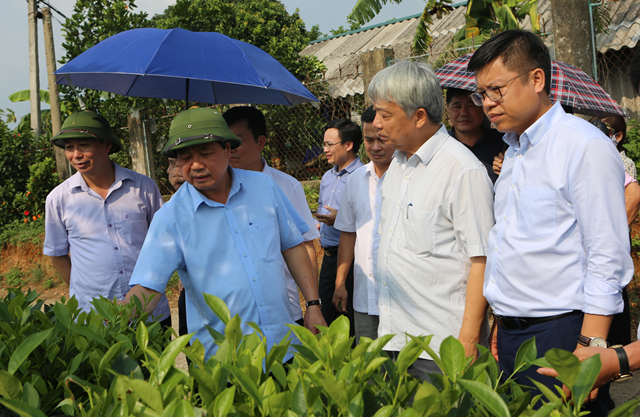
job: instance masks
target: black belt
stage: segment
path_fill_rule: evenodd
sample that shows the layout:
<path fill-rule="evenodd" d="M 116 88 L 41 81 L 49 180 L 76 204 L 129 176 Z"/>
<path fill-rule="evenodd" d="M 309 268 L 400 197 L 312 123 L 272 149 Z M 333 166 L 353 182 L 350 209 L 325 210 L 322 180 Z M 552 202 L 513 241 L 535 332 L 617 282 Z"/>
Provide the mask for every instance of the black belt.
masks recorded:
<path fill-rule="evenodd" d="M 329 257 L 337 256 L 338 252 L 338 246 L 333 246 L 335 247 L 325 247 L 323 248 L 325 257 L 326 256 L 331 256 Z"/>
<path fill-rule="evenodd" d="M 494 320 L 496 320 L 497 324 L 505 329 L 514 330 L 522 330 L 526 329 L 532 325 L 552 321 L 567 316 L 577 314 L 583 314 L 583 312 L 579 310 L 575 310 L 570 312 L 558 315 L 545 317 L 535 317 L 527 318 L 517 317 L 501 316 L 494 314 Z"/>

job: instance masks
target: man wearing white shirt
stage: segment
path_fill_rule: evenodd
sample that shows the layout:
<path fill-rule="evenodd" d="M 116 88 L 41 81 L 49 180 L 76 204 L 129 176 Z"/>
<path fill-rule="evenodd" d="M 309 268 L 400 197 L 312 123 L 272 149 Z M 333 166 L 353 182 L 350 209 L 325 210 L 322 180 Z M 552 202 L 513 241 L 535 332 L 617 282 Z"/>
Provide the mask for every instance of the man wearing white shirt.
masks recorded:
<path fill-rule="evenodd" d="M 484 293 L 493 310 L 498 327 L 496 339 L 492 340 L 492 350 L 506 376 L 513 375 L 517 348 L 535 335 L 538 355 L 543 356 L 549 349 L 558 348 L 572 351 L 588 346 L 605 346 L 612 315 L 623 310 L 622 289 L 633 275 L 625 210 L 623 162 L 608 138 L 591 124 L 565 112 L 560 104 L 550 100 L 551 63 L 549 51 L 539 37 L 528 31 L 511 30 L 500 33 L 484 43 L 474 54 L 467 69 L 476 74 L 478 92 L 470 95 L 476 104 L 482 105 L 487 116 L 498 131 L 506 133 L 503 140 L 509 145 L 495 189 L 495 225 L 489 236 L 490 253 L 487 262 Z M 538 375 L 533 367 L 515 375 L 517 382 L 531 386 L 529 377 L 551 388 L 561 384 L 556 380 Z M 607 415 L 607 407 L 602 397 L 588 405 L 592 415 Z"/>
<path fill-rule="evenodd" d="M 333 300 L 335 307 L 345 313 L 353 308 L 356 343 L 364 336 L 376 340 L 379 324 L 378 301 L 376 293 L 375 275 L 379 236 L 377 232 L 379 222 L 381 198 L 380 191 L 386 172 L 393 158 L 394 148 L 382 141 L 379 136 L 378 131 L 373 125 L 376 113 L 371 105 L 361 116 L 365 148 L 371 162 L 355 171 L 347 180 L 334 227 L 341 231 L 338 253 L 336 284 Z M 353 262 L 354 264 L 353 306 L 348 305 L 348 292 L 346 286 L 347 275 Z"/>
<path fill-rule="evenodd" d="M 304 244 L 310 259 L 315 277 L 317 283 L 318 266 L 313 240 L 320 237 L 319 232 L 308 205 L 302 185 L 292 176 L 268 166 L 265 159 L 260 156 L 266 142 L 266 121 L 261 111 L 253 107 L 244 106 L 230 108 L 223 116 L 231 131 L 242 140 L 242 145 L 231 151 L 230 164 L 233 168 L 261 172 L 271 177 L 280 188 L 309 227 L 309 231 L 303 234 Z M 292 312 L 297 323 L 303 326 L 303 318 L 297 286 L 286 266 L 285 271 L 289 302 Z"/>
<path fill-rule="evenodd" d="M 485 168 L 467 147 L 448 134 L 444 126 L 440 123 L 444 106 L 440 85 L 432 69 L 425 63 L 404 61 L 383 69 L 371 81 L 368 91 L 377 112 L 374 124 L 383 140 L 388 141 L 396 150 L 381 190 L 382 200 L 379 231 L 380 237 L 377 266 L 377 280 L 380 320 L 378 335 L 395 334 L 385 348 L 394 358 L 410 339 L 407 335 L 433 335 L 430 346 L 438 352 L 442 340 L 451 335 L 457 336 L 464 346 L 467 357 L 477 355 L 475 343 L 485 343 L 488 334 L 487 307 L 482 291 L 489 232 L 493 224 L 493 198 L 492 185 Z M 424 379 L 439 369 L 424 351 L 409 372 Z"/>

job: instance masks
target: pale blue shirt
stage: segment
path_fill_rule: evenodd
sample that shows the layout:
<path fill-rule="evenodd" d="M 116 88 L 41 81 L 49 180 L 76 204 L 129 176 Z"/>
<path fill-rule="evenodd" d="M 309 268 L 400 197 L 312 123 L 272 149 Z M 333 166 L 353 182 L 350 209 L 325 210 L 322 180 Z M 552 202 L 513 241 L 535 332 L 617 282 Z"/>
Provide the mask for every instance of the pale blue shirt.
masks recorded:
<path fill-rule="evenodd" d="M 323 214 L 330 214 L 329 210 L 323 207 L 326 205 L 339 211 L 339 206 L 342 199 L 342 195 L 347 179 L 352 172 L 364 165 L 358 156 L 350 164 L 339 172 L 337 165 L 324 174 L 320 185 L 318 205 L 318 213 Z M 332 226 L 321 223 L 320 230 L 322 247 L 338 247 L 341 231 Z"/>
<path fill-rule="evenodd" d="M 129 281 L 154 214 L 162 205 L 161 193 L 153 180 L 143 175 L 121 167 L 114 163 L 115 180 L 104 199 L 89 187 L 80 173 L 76 173 L 57 187 L 47 196 L 46 203 L 44 255 L 57 257 L 70 254 L 71 268 L 69 294 L 76 297 L 80 309 L 88 312 L 91 308 L 91 301 L 99 296 L 122 301 L 130 289 Z M 171 314 L 165 294 L 153 314 L 162 320 Z"/>
<path fill-rule="evenodd" d="M 301 231 L 306 232 L 306 226 L 289 201 L 272 179 L 261 173 L 230 169 L 232 181 L 227 203 L 223 204 L 208 199 L 186 182 L 157 213 L 151 226 L 130 282 L 160 292 L 164 291 L 173 271 L 178 271 L 187 295 L 187 323 L 189 332 L 195 332 L 195 336 L 204 345 L 207 357 L 216 353 L 217 347 L 205 326 L 210 326 L 223 334 L 225 326 L 205 303 L 203 292 L 217 296 L 228 304 L 231 316 L 240 315 L 243 333 L 255 331 L 246 323 L 255 322 L 266 337 L 268 349 L 283 339 L 290 330 L 285 324 L 295 324 L 288 301 L 284 270 L 284 262 L 281 252 L 303 242 Z M 284 361 L 293 355 L 290 351 Z"/>
<path fill-rule="evenodd" d="M 619 155 L 608 138 L 588 122 L 564 112 L 558 102 L 519 137 L 512 133 L 505 135 L 504 140 L 510 145 L 505 155 L 501 173 L 495 185 L 495 225 L 489 236 L 489 254 L 485 271 L 484 294 L 496 314 L 519 317 L 541 317 L 557 315 L 576 310 L 599 315 L 610 315 L 623 311 L 621 291 L 634 275 L 630 252 L 624 193 L 624 168 Z"/>

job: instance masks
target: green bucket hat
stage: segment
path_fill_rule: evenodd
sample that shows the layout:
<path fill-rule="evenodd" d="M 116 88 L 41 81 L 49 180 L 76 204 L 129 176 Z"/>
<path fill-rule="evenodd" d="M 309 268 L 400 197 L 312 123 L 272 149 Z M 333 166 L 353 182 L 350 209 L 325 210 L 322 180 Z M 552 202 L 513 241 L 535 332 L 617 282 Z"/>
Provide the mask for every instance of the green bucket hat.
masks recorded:
<path fill-rule="evenodd" d="M 176 158 L 176 151 L 182 149 L 192 146 L 212 142 L 230 142 L 232 150 L 243 144 L 241 140 L 229 130 L 227 123 L 221 115 L 216 114 L 214 110 L 209 108 L 192 108 L 177 115 L 171 123 L 168 142 L 162 151 L 162 156 Z"/>
<path fill-rule="evenodd" d="M 79 111 L 72 114 L 66 118 L 59 133 L 51 139 L 52 143 L 56 146 L 64 149 L 64 139 L 95 139 L 108 141 L 113 144 L 109 154 L 118 152 L 123 148 L 120 142 L 113 134 L 110 125 L 104 117 L 92 111 Z"/>

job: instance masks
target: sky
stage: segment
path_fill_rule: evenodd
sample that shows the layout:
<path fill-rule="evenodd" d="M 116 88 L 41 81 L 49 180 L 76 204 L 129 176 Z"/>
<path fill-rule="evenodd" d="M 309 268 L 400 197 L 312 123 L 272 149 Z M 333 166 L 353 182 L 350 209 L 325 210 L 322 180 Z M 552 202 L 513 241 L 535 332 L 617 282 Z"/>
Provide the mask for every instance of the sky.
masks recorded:
<path fill-rule="evenodd" d="M 0 70 L 0 110 L 12 109 L 19 118 L 30 112 L 30 102 L 13 103 L 8 99 L 9 95 L 17 91 L 29 89 L 28 18 L 27 20 L 28 4 L 26 0 L 2 0 L 3 9 L 0 15 L 0 39 L 3 39 L 0 49 L 4 57 Z M 281 0 L 290 14 L 298 10 L 308 29 L 318 23 L 323 34 L 342 25 L 348 29 L 347 18 L 356 0 Z M 405 17 L 422 12 L 425 4 L 425 0 L 405 0 L 400 4 L 388 4 L 383 7 L 379 15 L 367 25 L 379 23 L 392 19 Z M 164 11 L 168 5 L 174 4 L 176 0 L 136 0 L 137 11 L 146 11 L 150 17 Z M 48 86 L 42 24 L 40 19 L 38 26 L 39 45 L 40 89 L 47 90 Z M 52 11 L 56 61 L 66 54 L 62 47 L 63 37 L 60 22 L 65 18 Z M 75 0 L 47 0 L 51 5 L 68 17 L 72 16 Z M 41 106 L 44 110 L 49 106 L 43 102 Z"/>

